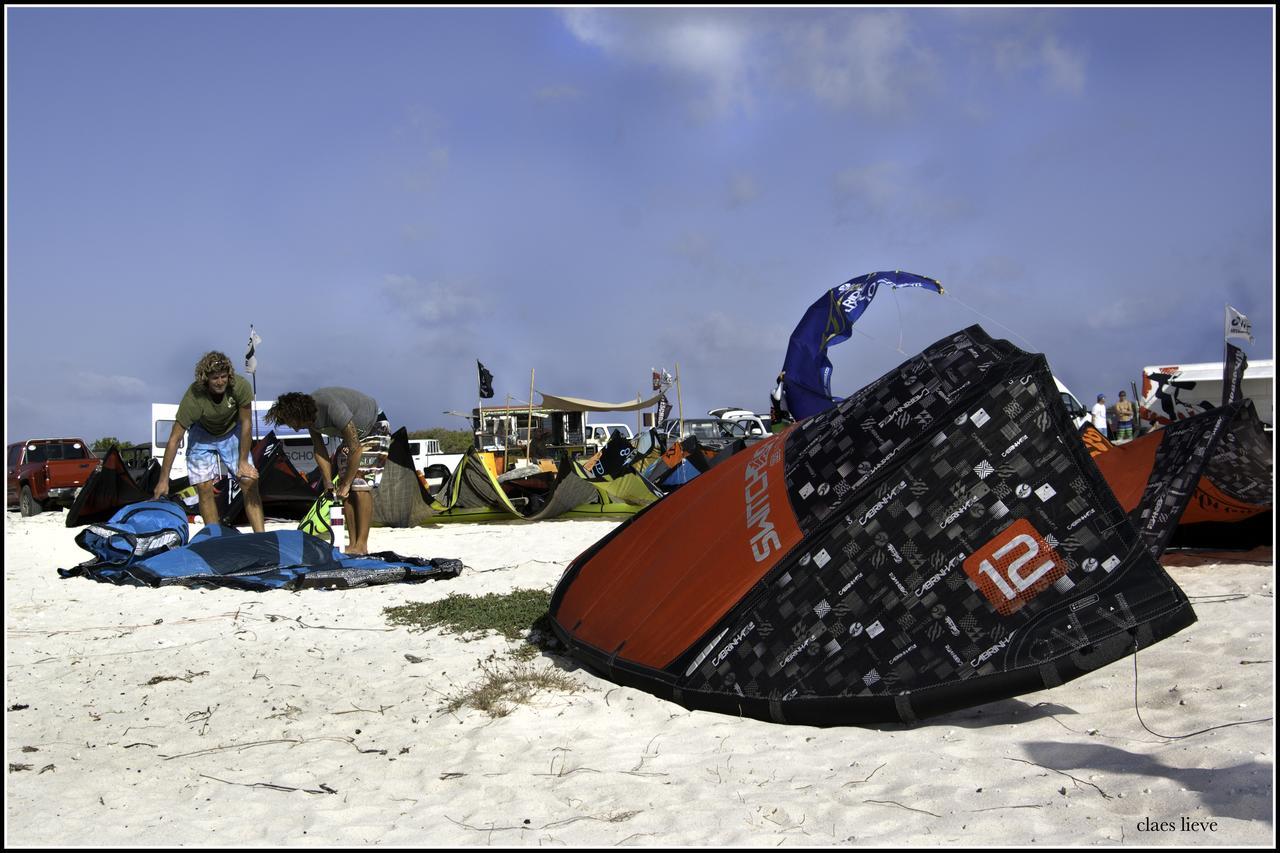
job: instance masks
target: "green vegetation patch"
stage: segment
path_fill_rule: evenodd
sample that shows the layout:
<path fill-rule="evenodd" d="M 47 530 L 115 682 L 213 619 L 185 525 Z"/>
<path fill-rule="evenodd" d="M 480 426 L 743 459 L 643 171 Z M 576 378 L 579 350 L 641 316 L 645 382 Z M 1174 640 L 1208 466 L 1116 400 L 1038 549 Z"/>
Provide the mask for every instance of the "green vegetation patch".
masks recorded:
<path fill-rule="evenodd" d="M 451 699 L 445 707 L 451 714 L 467 706 L 483 712 L 494 718 L 508 716 L 519 704 L 526 704 L 539 691 L 570 693 L 578 692 L 582 686 L 569 675 L 550 666 L 538 668 L 531 664 L 521 664 L 505 669 L 485 669 L 483 677 L 478 682 Z"/>
<path fill-rule="evenodd" d="M 481 596 L 451 595 L 436 602 L 421 602 L 385 608 L 384 613 L 391 624 L 403 625 L 415 630 L 438 628 L 447 633 L 465 634 L 475 632 L 496 631 L 509 640 L 519 640 L 531 631 L 549 636 L 551 632 L 545 618 L 549 610 L 550 592 L 530 589 L 517 589 L 505 595 L 491 594 Z"/>

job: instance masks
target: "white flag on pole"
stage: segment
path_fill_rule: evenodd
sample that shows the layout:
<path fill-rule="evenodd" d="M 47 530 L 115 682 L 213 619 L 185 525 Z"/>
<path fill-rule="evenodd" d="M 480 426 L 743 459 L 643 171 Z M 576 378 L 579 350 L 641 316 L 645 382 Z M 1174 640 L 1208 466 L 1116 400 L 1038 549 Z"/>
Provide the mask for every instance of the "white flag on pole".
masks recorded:
<path fill-rule="evenodd" d="M 262 340 L 251 323 L 248 345 L 245 360 L 245 372 L 248 374 L 256 374 L 257 362 L 255 353 L 256 349 L 256 345 L 260 344 Z"/>
<path fill-rule="evenodd" d="M 1225 323 L 1225 339 L 1228 343 L 1233 340 L 1247 340 L 1250 344 L 1255 343 L 1251 328 L 1251 323 L 1247 316 L 1239 312 L 1231 306 L 1227 304 Z"/>

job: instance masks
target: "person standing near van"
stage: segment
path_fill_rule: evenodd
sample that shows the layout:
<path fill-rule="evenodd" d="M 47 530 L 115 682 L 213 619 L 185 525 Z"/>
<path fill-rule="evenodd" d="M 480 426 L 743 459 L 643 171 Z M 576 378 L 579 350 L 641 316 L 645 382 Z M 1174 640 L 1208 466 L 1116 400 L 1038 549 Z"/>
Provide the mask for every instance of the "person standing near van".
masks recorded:
<path fill-rule="evenodd" d="M 324 483 L 334 482 L 324 436 L 340 436 L 343 442 L 336 455 L 337 481 L 334 486 L 334 494 L 343 501 L 344 520 L 350 540 L 346 553 L 356 555 L 368 553 L 368 539 L 373 513 L 373 490 L 379 486 L 390 446 L 389 422 L 374 398 L 352 388 L 333 386 L 318 389 L 310 394 L 291 392 L 282 394 L 267 412 L 265 419 L 272 424 L 284 424 L 296 430 L 308 429 L 314 446 L 316 462 Z"/>
<path fill-rule="evenodd" d="M 1116 437 L 1118 441 L 1127 441 L 1133 438 L 1134 429 L 1135 409 L 1133 403 L 1127 399 L 1126 392 L 1122 390 L 1118 392 L 1118 401 L 1114 408 L 1117 422 L 1117 433 Z"/>
<path fill-rule="evenodd" d="M 1107 409 L 1105 395 L 1098 393 L 1096 402 L 1091 411 L 1091 416 L 1094 427 L 1106 438 L 1110 438 L 1108 427 L 1107 414 Z"/>
<path fill-rule="evenodd" d="M 774 433 L 780 432 L 793 421 L 785 400 L 785 370 L 778 374 L 775 388 L 770 395 L 770 431 Z"/>
<path fill-rule="evenodd" d="M 156 499 L 169 493 L 172 467 L 184 433 L 190 432 L 186 454 L 189 482 L 196 488 L 200 515 L 206 525 L 218 524 L 220 520 L 214 498 L 214 483 L 220 477 L 219 462 L 237 479 L 244 495 L 245 513 L 254 532 L 264 532 L 264 516 L 258 485 L 258 473 L 250 460 L 252 387 L 244 377 L 236 375 L 228 357 L 220 352 L 212 351 L 205 354 L 195 366 L 195 379 L 182 398 L 165 450 L 159 479 L 152 495 Z"/>

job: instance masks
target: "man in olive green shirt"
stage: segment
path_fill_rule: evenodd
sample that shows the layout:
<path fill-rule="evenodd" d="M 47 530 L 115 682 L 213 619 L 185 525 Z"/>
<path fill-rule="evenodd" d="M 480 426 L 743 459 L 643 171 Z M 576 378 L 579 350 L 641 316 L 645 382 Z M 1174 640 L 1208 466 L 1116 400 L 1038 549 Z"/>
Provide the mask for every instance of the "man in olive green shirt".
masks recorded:
<path fill-rule="evenodd" d="M 235 375 L 230 361 L 224 353 L 214 351 L 204 355 L 195 367 L 195 380 L 182 397 L 171 434 L 166 445 L 160 476 L 154 491 L 154 497 L 158 498 L 169 493 L 169 480 L 177 449 L 185 432 L 190 431 L 187 453 L 189 482 L 197 489 L 200 515 L 207 526 L 220 523 L 214 497 L 214 484 L 219 476 L 219 460 L 239 482 L 244 496 L 245 512 L 254 532 L 264 532 L 264 515 L 258 485 L 258 473 L 250 460 L 252 387 L 246 379 Z"/>

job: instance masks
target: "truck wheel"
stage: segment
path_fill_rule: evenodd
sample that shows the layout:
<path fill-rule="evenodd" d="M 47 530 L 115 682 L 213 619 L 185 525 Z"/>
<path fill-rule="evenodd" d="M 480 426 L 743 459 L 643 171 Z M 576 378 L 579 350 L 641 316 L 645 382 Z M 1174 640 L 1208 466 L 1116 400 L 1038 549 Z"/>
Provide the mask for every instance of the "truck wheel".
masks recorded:
<path fill-rule="evenodd" d="M 20 497 L 20 511 L 22 516 L 27 517 L 33 516 L 39 514 L 43 509 L 43 505 L 35 499 L 28 485 L 23 485 Z"/>

